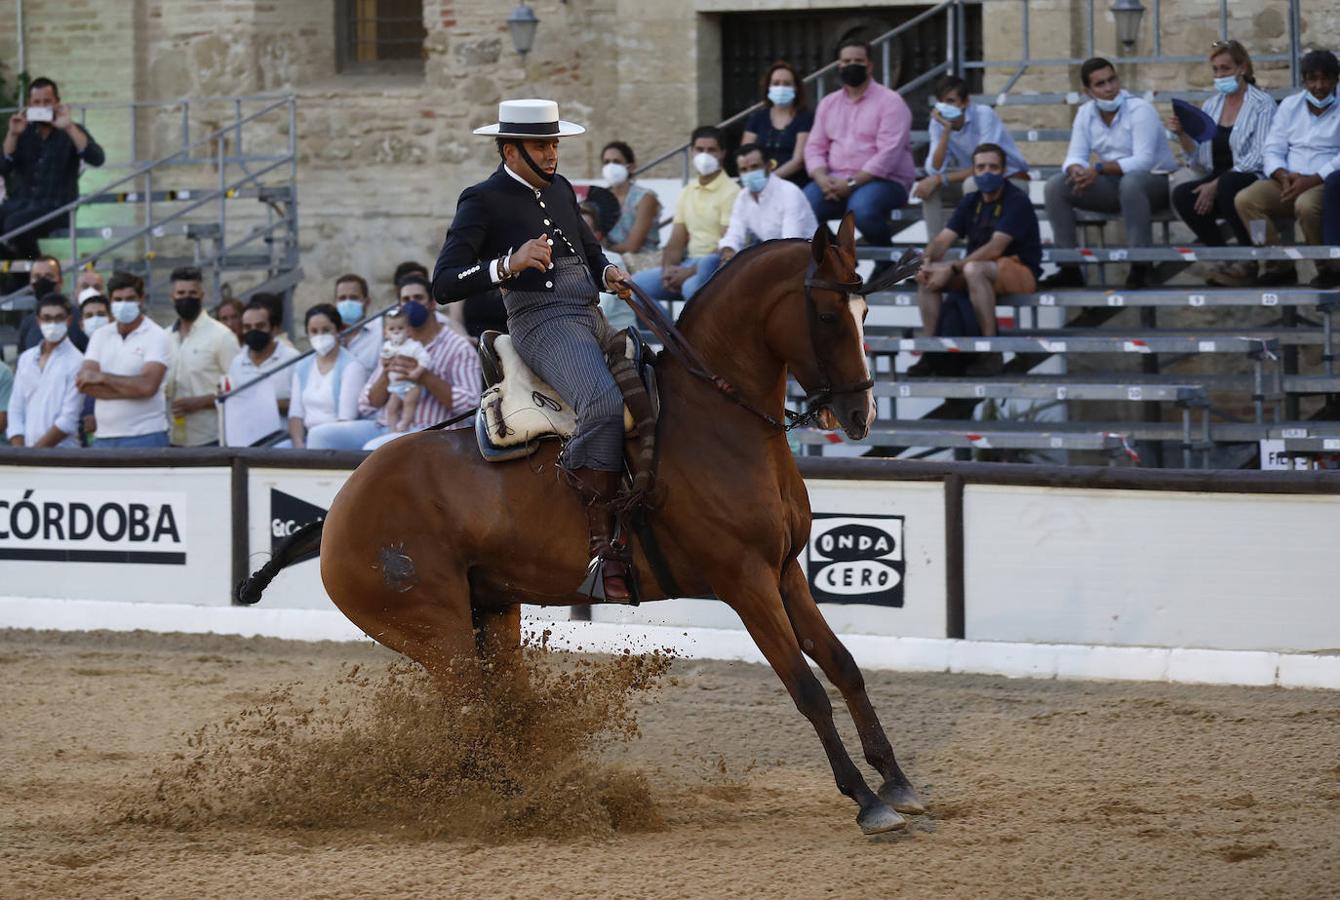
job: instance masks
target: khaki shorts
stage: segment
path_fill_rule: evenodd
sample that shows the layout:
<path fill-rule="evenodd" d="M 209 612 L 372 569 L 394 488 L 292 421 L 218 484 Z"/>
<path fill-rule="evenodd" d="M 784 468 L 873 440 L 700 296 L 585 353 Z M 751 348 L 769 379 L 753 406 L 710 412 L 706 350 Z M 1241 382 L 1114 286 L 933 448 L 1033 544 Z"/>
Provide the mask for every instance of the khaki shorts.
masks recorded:
<path fill-rule="evenodd" d="M 1036 279 L 1030 268 L 1015 256 L 996 259 L 997 274 L 994 284 L 996 293 L 1000 295 L 1033 293 L 1036 289 Z M 953 290 L 966 291 L 966 283 L 961 276 L 957 276 L 950 285 Z"/>

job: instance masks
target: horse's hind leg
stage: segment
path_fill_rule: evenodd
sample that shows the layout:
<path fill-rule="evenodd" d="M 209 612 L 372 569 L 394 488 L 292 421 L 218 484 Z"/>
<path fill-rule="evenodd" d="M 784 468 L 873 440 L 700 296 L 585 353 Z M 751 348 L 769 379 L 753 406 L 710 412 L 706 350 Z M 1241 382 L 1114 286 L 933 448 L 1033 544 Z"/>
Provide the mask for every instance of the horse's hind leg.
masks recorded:
<path fill-rule="evenodd" d="M 857 821 L 865 834 L 873 834 L 897 829 L 905 826 L 905 820 L 872 792 L 848 754 L 834 725 L 831 705 L 826 692 L 805 661 L 770 572 L 763 571 L 731 588 L 718 591 L 737 612 L 754 640 L 786 687 L 798 709 L 813 725 L 827 755 L 839 790 L 859 805 Z"/>
<path fill-rule="evenodd" d="M 807 581 L 797 561 L 793 559 L 787 563 L 782 580 L 782 591 L 787 613 L 803 651 L 815 661 L 843 696 L 858 731 L 866 760 L 879 771 L 885 781 L 878 792 L 879 797 L 901 813 L 920 814 L 926 811 L 909 780 L 898 765 L 891 745 L 867 694 L 863 676 L 850 653 L 831 630 L 814 600 Z"/>

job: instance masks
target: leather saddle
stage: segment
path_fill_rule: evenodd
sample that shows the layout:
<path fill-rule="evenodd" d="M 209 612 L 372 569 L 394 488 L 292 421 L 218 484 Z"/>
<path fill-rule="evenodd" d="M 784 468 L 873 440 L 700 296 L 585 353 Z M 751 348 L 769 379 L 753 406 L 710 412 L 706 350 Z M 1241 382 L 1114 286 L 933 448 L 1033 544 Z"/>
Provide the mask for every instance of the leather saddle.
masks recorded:
<path fill-rule="evenodd" d="M 475 430 L 482 457 L 491 462 L 499 462 L 530 456 L 543 439 L 570 439 L 576 430 L 576 412 L 545 382 L 524 363 L 516 351 L 509 336 L 495 331 L 486 331 L 480 336 L 479 351 L 485 387 L 475 419 Z M 659 398 L 655 383 L 654 355 L 636 328 L 630 327 L 623 332 L 625 358 L 631 361 L 651 399 L 654 414 L 659 414 Z M 638 425 L 625 405 L 624 412 L 625 434 L 631 434 Z"/>

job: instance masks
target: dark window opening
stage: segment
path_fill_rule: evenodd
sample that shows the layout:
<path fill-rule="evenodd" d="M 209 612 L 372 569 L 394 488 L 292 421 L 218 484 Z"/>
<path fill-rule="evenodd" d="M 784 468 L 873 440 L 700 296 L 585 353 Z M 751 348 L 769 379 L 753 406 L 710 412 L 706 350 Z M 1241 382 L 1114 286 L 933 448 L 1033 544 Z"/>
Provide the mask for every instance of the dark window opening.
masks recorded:
<path fill-rule="evenodd" d="M 425 32 L 422 0 L 337 0 L 337 34 L 340 72 L 393 72 L 422 71 Z"/>

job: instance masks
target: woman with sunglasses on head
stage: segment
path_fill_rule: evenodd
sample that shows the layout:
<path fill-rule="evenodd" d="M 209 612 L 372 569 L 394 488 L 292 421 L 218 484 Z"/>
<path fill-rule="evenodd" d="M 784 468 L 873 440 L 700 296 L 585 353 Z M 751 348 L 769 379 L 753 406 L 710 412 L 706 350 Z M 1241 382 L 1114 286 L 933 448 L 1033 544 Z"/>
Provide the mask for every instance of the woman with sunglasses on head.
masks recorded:
<path fill-rule="evenodd" d="M 776 61 L 763 77 L 764 108 L 757 110 L 747 119 L 741 145 L 757 144 L 764 152 L 765 162 L 771 164 L 773 175 L 789 180 L 802 187 L 809 181 L 804 162 L 805 144 L 813 127 L 814 115 L 807 108 L 803 84 L 794 66 L 784 61 Z"/>

